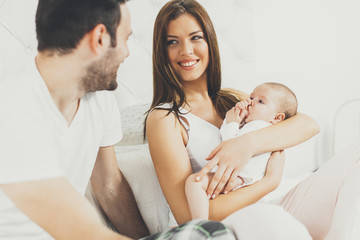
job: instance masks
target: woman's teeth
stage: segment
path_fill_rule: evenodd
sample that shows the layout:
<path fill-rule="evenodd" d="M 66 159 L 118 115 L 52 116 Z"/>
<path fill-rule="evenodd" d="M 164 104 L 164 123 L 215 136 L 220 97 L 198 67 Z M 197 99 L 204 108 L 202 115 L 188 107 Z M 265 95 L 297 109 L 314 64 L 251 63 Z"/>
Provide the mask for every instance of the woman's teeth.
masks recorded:
<path fill-rule="evenodd" d="M 193 65 L 198 61 L 191 61 L 187 62 L 181 63 L 181 66 L 188 67 Z"/>

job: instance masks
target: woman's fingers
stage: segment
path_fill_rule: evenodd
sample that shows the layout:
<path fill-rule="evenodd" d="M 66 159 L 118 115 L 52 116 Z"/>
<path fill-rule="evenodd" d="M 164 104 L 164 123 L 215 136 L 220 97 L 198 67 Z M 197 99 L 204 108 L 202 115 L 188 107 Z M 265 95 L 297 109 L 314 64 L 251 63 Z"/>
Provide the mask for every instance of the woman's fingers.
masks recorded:
<path fill-rule="evenodd" d="M 209 192 L 212 190 L 208 188 L 208 191 L 210 194 L 212 199 L 216 198 L 223 190 L 226 184 L 227 184 L 230 177 L 233 171 L 232 169 L 228 168 L 226 168 L 221 177 L 216 187 L 212 193 Z M 216 184 L 215 182 L 214 185 Z"/>
<path fill-rule="evenodd" d="M 224 194 L 226 194 L 233 190 L 236 186 L 237 188 L 239 184 L 238 178 L 240 177 L 238 177 L 240 172 L 240 170 L 235 169 L 232 173 L 229 180 L 227 185 L 226 186 L 224 190 Z"/>
<path fill-rule="evenodd" d="M 208 188 L 207 193 L 211 195 L 211 196 L 215 194 L 215 196 L 224 191 L 230 192 L 236 183 L 234 183 L 235 176 L 237 176 L 247 163 L 251 157 L 251 153 L 247 147 L 246 149 L 246 144 L 240 144 L 237 137 L 223 142 L 217 147 L 214 149 L 207 159 L 212 162 L 212 166 L 207 166 L 200 171 L 200 176 L 208 172 L 210 167 L 215 167 L 215 165 L 218 165 L 218 169 L 213 178 Z M 230 184 L 227 183 L 231 177 Z"/>
<path fill-rule="evenodd" d="M 218 158 L 215 158 L 211 160 L 196 174 L 195 180 L 198 182 L 202 180 L 205 175 L 209 173 L 213 168 L 217 166 L 218 162 Z"/>
<path fill-rule="evenodd" d="M 206 159 L 207 160 L 212 160 L 210 159 L 214 158 L 215 155 L 218 154 L 219 151 L 221 150 L 222 144 L 219 144 L 216 148 L 215 147 Z"/>
<path fill-rule="evenodd" d="M 198 172 L 196 177 L 196 181 L 200 181 L 203 177 L 205 175 L 209 172 L 216 166 L 218 165 L 219 160 L 220 156 L 218 156 L 219 151 L 221 150 L 222 144 L 220 144 L 212 151 L 206 159 L 207 160 L 209 160 L 209 162 Z"/>
<path fill-rule="evenodd" d="M 208 197 L 214 199 L 216 195 L 214 193 L 215 190 L 219 184 L 220 180 L 221 180 L 224 173 L 226 169 L 225 167 L 221 167 L 219 166 L 212 179 L 208 186 L 207 193 Z"/>

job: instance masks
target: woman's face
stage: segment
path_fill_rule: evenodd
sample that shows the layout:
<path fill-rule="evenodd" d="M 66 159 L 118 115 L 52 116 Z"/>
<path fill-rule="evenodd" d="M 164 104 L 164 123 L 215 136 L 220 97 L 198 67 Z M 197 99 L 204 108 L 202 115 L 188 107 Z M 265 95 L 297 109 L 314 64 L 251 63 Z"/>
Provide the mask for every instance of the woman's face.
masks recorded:
<path fill-rule="evenodd" d="M 201 27 L 195 18 L 189 14 L 184 14 L 176 19 L 169 22 L 167 32 L 167 48 L 168 56 L 171 66 L 183 81 L 192 81 L 200 79 L 204 79 L 206 82 L 206 71 L 209 61 L 208 45 L 204 37 Z"/>

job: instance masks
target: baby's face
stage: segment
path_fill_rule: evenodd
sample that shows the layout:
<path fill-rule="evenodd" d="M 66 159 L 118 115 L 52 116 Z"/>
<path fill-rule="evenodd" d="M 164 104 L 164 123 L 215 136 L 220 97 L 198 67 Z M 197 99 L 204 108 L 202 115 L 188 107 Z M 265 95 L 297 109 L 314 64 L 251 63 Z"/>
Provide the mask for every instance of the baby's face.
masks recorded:
<path fill-rule="evenodd" d="M 262 120 L 267 122 L 271 122 L 274 118 L 277 112 L 279 105 L 280 97 L 280 93 L 274 89 L 269 86 L 262 84 L 255 88 L 253 92 L 251 93 L 250 98 L 252 99 L 252 103 L 249 107 L 249 113 L 244 122 L 249 122 L 255 120 Z"/>

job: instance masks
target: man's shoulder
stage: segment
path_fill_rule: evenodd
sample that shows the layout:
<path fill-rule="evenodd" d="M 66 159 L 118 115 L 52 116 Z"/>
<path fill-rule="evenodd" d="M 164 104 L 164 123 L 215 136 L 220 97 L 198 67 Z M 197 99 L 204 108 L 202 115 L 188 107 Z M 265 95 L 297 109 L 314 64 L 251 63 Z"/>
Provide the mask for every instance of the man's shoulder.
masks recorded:
<path fill-rule="evenodd" d="M 111 91 L 95 91 L 97 92 L 92 92 L 85 94 L 81 100 L 84 104 L 85 105 L 87 105 L 88 113 L 89 114 L 93 115 L 94 114 L 98 116 L 105 117 L 105 118 L 112 115 L 116 114 L 120 114 L 119 108 L 115 97 L 113 92 Z"/>

